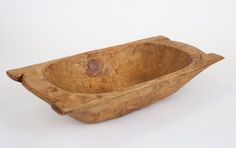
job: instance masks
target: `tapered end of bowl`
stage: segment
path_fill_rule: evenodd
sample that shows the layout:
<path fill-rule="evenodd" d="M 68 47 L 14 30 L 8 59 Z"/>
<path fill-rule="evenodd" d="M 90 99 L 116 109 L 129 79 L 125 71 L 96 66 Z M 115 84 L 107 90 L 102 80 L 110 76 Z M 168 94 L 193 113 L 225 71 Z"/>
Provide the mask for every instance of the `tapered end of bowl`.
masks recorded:
<path fill-rule="evenodd" d="M 220 55 L 214 53 L 210 53 L 207 55 L 208 59 L 208 64 L 210 65 L 215 63 L 224 59 L 224 57 Z"/>
<path fill-rule="evenodd" d="M 17 69 L 12 69 L 14 70 L 10 70 L 6 71 L 6 73 L 8 76 L 9 77 L 13 80 L 17 81 L 18 82 L 22 82 L 23 73 L 19 70 Z"/>

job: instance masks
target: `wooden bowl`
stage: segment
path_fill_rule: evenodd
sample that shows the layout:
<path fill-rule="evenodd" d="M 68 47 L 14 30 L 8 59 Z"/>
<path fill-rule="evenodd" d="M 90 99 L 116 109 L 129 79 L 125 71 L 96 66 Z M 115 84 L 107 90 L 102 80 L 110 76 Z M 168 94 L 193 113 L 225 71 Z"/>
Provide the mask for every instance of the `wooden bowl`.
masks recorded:
<path fill-rule="evenodd" d="M 223 59 L 223 57 L 213 53 L 207 54 L 192 46 L 182 43 L 170 40 L 163 36 L 158 36 L 120 45 L 84 53 L 47 62 L 7 71 L 8 76 L 14 80 L 20 82 L 30 91 L 51 105 L 56 112 L 63 115 L 66 114 L 74 118 L 87 123 L 94 123 L 118 117 L 151 104 L 175 92 L 199 73 L 210 65 L 218 61 Z"/>

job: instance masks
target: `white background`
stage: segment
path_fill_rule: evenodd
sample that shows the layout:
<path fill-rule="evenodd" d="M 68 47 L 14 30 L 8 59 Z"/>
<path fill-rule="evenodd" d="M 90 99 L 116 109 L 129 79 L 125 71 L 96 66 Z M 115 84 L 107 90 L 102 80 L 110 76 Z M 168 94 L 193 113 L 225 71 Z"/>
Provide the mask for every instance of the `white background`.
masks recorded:
<path fill-rule="evenodd" d="M 236 52 L 236 2 L 232 0 L 199 0 L 195 1 L 187 0 L 170 1 L 146 0 L 141 1 L 135 0 L 121 0 L 117 1 L 107 0 L 92 1 L 68 0 L 0 0 L 0 111 L 0 148 L 33 148 L 60 147 L 77 148 L 88 148 L 92 147 L 101 148 L 195 148 L 236 148 L 236 62 L 235 58 Z M 153 105 L 120 118 L 96 124 L 85 124 L 66 116 L 59 116 L 44 102 L 29 92 L 18 83 L 11 80 L 5 74 L 6 70 L 46 61 L 94 49 L 106 47 L 152 36 L 161 35 L 167 36 L 171 39 L 181 41 L 195 46 L 206 52 L 214 52 L 222 55 L 226 58 L 212 66 L 200 74 L 175 94 Z"/>

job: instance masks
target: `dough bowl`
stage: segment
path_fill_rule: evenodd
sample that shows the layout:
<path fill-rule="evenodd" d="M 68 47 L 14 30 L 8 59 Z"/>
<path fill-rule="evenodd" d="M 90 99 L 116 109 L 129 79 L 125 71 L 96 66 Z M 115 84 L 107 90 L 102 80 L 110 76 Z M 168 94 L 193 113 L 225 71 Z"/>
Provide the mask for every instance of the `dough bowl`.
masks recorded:
<path fill-rule="evenodd" d="M 47 62 L 7 71 L 8 76 L 14 80 L 20 82 L 30 91 L 51 105 L 53 110 L 62 115 L 67 114 L 74 118 L 87 123 L 94 123 L 118 117 L 147 106 L 155 102 L 172 94 L 178 90 L 200 72 L 212 64 L 224 58 L 214 53 L 207 54 L 200 50 L 190 45 L 170 40 L 166 37 L 162 36 L 157 36 L 125 44 L 88 52 L 75 55 Z"/>

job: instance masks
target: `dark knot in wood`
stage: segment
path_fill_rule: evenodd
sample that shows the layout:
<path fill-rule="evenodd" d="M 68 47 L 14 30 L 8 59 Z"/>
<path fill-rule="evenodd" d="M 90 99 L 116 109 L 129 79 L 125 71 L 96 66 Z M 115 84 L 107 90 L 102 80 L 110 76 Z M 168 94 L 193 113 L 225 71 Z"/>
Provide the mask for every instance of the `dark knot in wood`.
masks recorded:
<path fill-rule="evenodd" d="M 88 60 L 87 66 L 89 73 L 93 75 L 97 74 L 100 70 L 100 66 L 99 62 L 95 59 L 92 59 Z"/>

